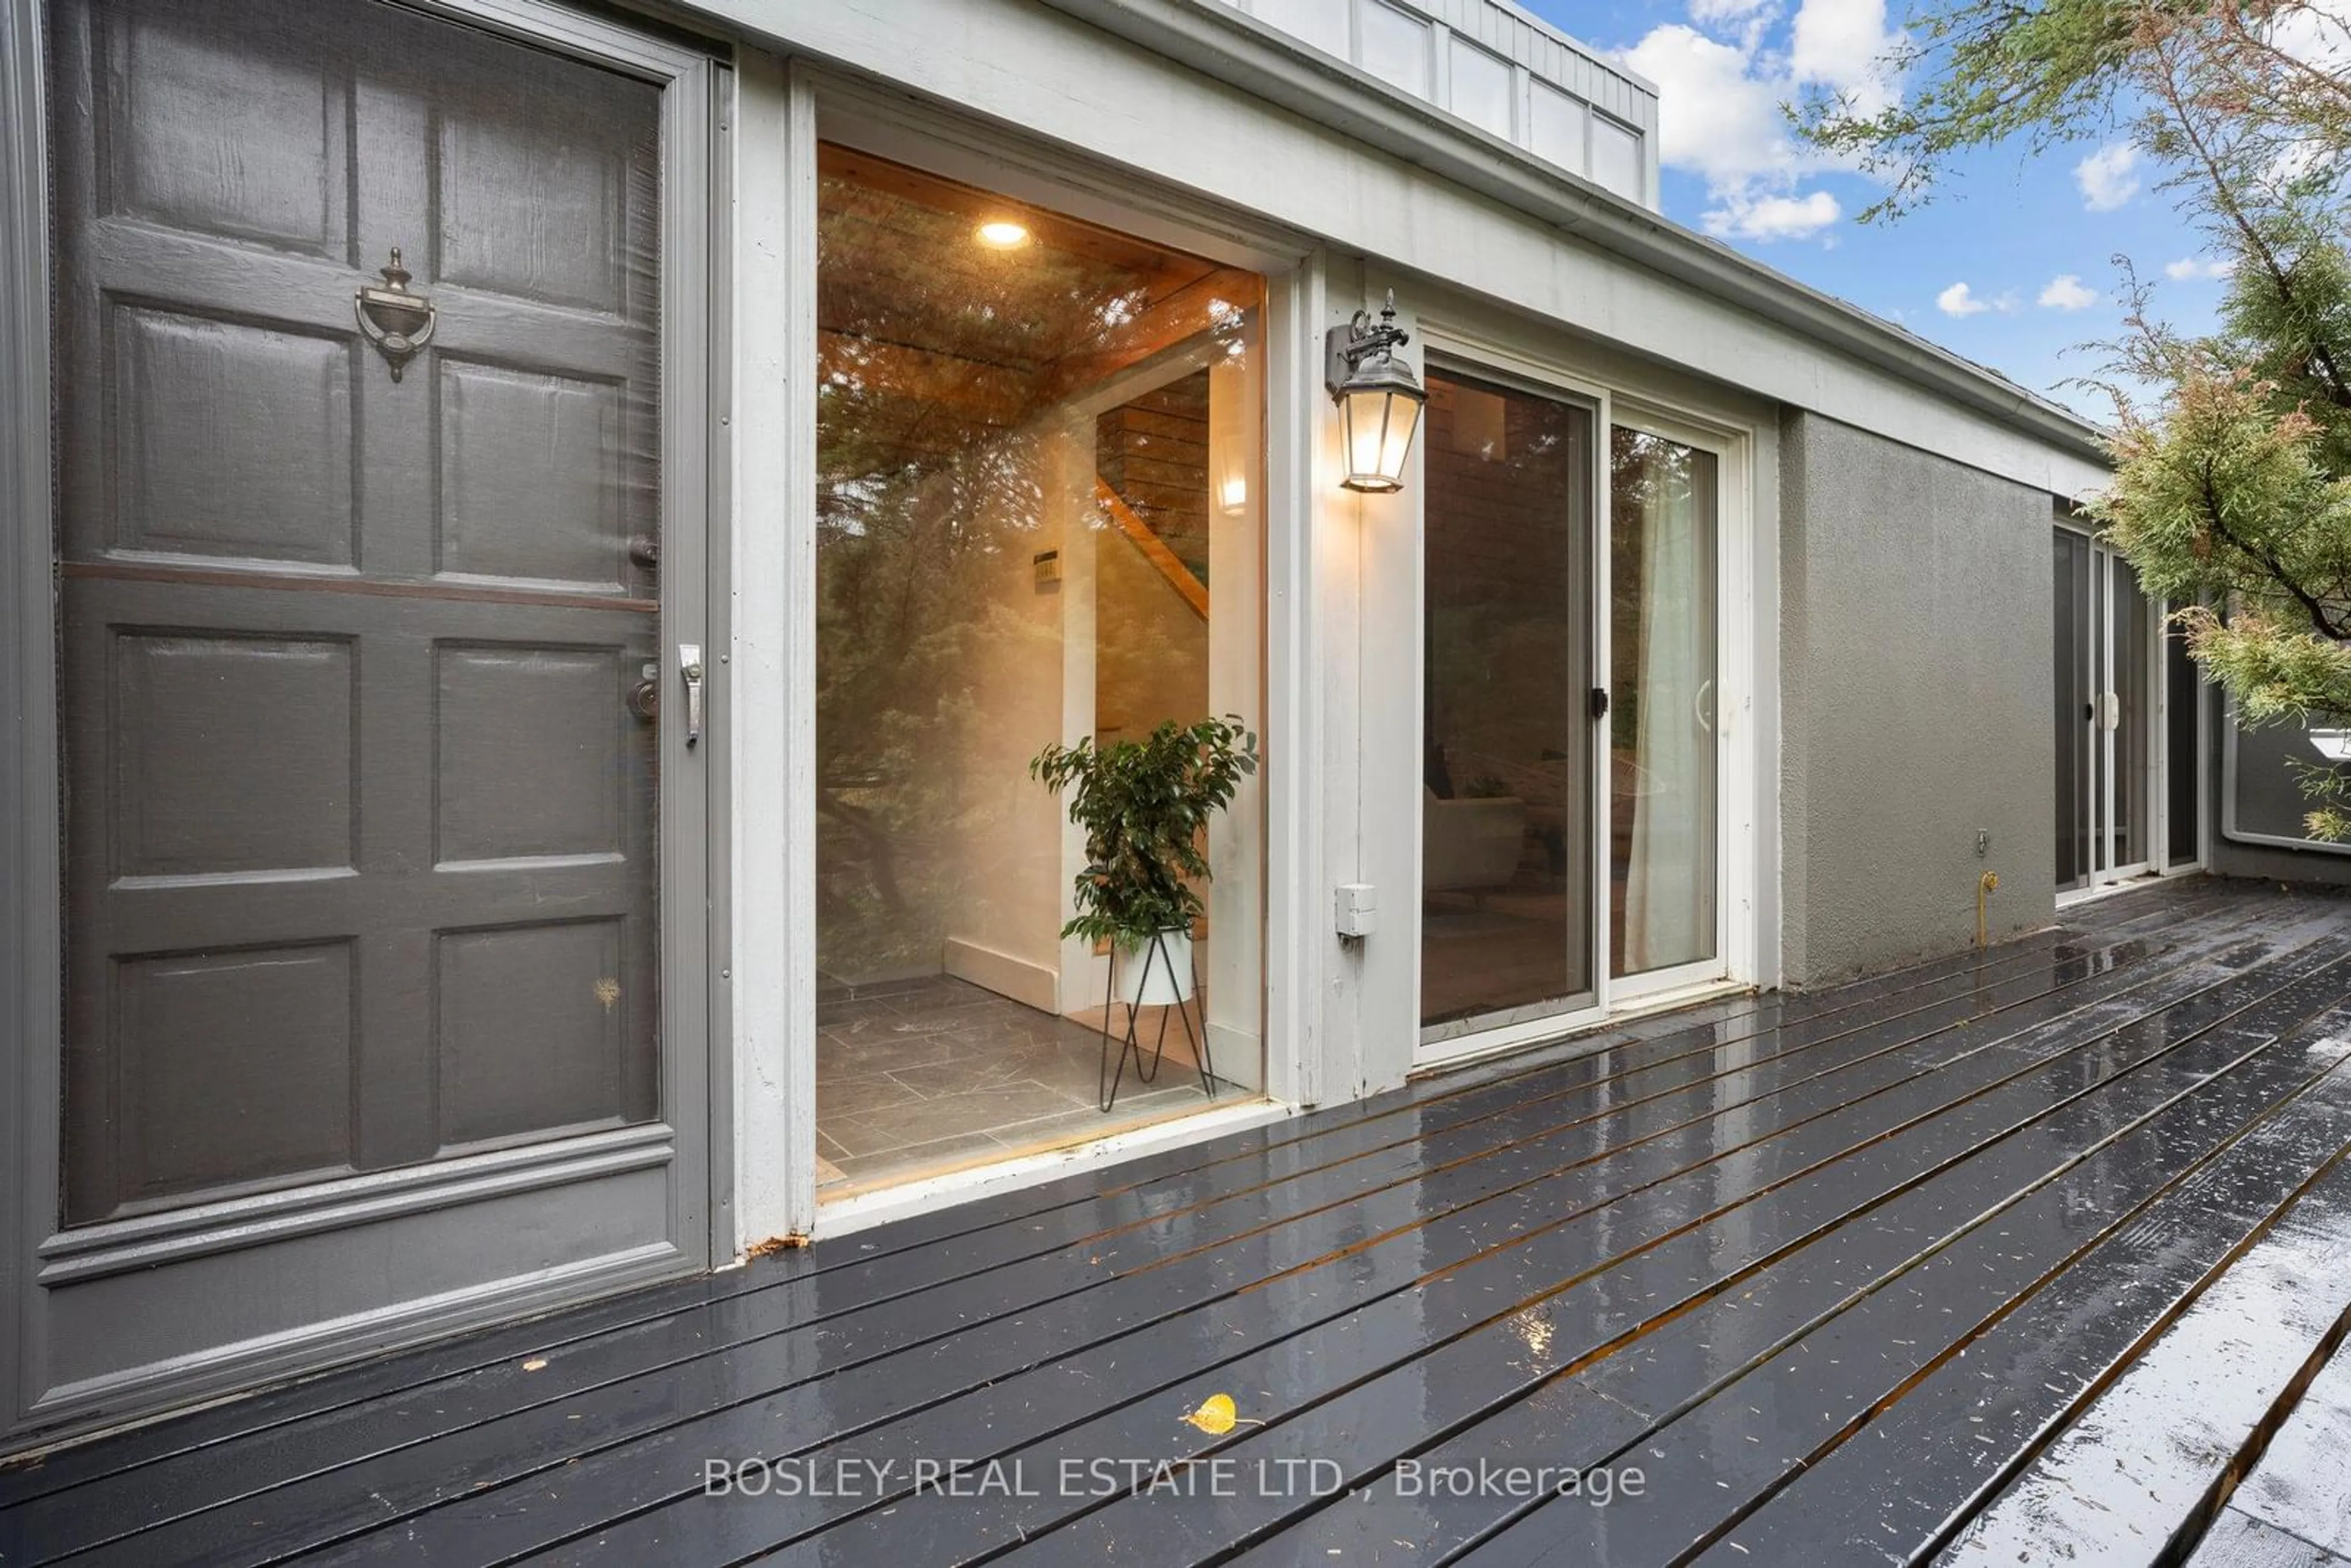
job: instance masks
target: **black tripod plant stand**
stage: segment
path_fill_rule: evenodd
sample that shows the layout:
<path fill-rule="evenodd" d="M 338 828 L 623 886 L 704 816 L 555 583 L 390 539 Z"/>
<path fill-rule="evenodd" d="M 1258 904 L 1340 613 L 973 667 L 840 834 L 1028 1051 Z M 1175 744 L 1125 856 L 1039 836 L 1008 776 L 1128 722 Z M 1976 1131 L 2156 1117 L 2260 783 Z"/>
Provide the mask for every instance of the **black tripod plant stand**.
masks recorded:
<path fill-rule="evenodd" d="M 1164 1058 L 1168 1011 L 1178 1014 L 1199 1073 L 1203 1093 L 1212 1100 L 1216 1094 L 1212 1059 L 1207 1039 L 1204 1013 L 1196 1034 L 1186 1000 L 1162 1005 L 1154 1051 L 1147 1064 L 1139 1045 L 1138 1020 L 1142 1002 L 1127 1003 L 1124 1033 L 1113 1063 L 1112 1014 L 1117 968 L 1123 957 L 1114 944 L 1106 978 L 1098 1085 L 1101 1110 L 1106 1113 L 1113 1108 L 1131 1056 L 1139 1082 L 1153 1084 Z M 1165 940 L 1167 932 L 1155 932 L 1141 951 L 1144 972 L 1134 990 L 1138 998 L 1149 995 L 1155 965 L 1165 974 L 1170 992 L 1186 993 Z M 1188 989 L 1189 998 L 1197 999 L 1196 959 L 1195 956 L 1193 983 Z"/>

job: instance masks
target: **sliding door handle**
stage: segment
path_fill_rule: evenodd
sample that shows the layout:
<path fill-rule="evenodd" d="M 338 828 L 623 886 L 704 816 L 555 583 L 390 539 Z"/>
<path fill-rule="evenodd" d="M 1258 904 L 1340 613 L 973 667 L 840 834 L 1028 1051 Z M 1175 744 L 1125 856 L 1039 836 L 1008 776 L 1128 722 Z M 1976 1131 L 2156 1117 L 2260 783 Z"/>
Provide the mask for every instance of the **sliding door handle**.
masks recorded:
<path fill-rule="evenodd" d="M 700 645 L 682 643 L 679 648 L 680 672 L 684 684 L 686 699 L 684 745 L 691 747 L 698 742 L 703 730 L 705 672 Z"/>

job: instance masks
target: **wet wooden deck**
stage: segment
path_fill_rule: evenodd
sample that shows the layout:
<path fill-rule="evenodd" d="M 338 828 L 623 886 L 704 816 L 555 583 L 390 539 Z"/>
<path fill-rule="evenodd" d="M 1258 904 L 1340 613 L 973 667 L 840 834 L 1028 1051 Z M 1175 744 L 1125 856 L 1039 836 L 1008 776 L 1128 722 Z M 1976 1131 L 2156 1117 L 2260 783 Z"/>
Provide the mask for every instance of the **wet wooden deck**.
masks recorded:
<path fill-rule="evenodd" d="M 2296 1403 L 2342 1339 L 2351 1296 L 2351 904 L 2329 895 L 2195 881 L 2081 906 L 2060 931 L 1820 994 L 1716 1004 L 1625 1029 L 1594 1055 L 1552 1048 L 1192 1148 L 323 1377 L 0 1469 L 0 1562 L 98 1563 L 1740 1563 L 2150 1562 L 2210 1549 L 2317 1549 L 2228 1493 L 2238 1476 L 2294 1464 Z"/>

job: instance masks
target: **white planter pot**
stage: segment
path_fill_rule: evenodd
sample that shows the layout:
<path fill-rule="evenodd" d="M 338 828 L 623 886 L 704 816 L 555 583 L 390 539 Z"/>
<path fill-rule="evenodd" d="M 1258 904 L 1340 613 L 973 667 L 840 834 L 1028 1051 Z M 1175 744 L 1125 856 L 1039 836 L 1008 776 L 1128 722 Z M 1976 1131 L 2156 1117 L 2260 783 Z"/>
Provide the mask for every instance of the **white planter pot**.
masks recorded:
<path fill-rule="evenodd" d="M 1118 996 L 1130 1007 L 1177 1005 L 1188 1001 L 1193 994 L 1193 941 L 1189 929 L 1173 928 L 1160 933 L 1156 946 L 1148 940 L 1133 952 L 1120 950 L 1115 957 L 1119 972 Z"/>

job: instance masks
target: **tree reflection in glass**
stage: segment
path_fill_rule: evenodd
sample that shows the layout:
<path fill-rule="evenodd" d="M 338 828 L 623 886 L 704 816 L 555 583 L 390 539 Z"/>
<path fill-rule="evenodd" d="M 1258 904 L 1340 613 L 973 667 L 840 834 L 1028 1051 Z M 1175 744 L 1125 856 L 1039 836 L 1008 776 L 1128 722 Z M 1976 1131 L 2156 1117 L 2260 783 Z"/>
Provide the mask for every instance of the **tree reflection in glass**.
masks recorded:
<path fill-rule="evenodd" d="M 957 953 L 991 970 L 980 981 L 1032 1005 L 1079 1012 L 1086 971 L 1058 942 L 1070 871 L 1059 804 L 1028 779 L 1026 761 L 1046 744 L 1092 734 L 1107 740 L 1237 705 L 1256 722 L 1258 530 L 1259 277 L 833 145 L 820 154 L 818 254 L 818 963 L 826 980 L 853 987 L 958 969 Z M 1226 623 L 1209 618 L 1208 585 L 1237 570 Z"/>

